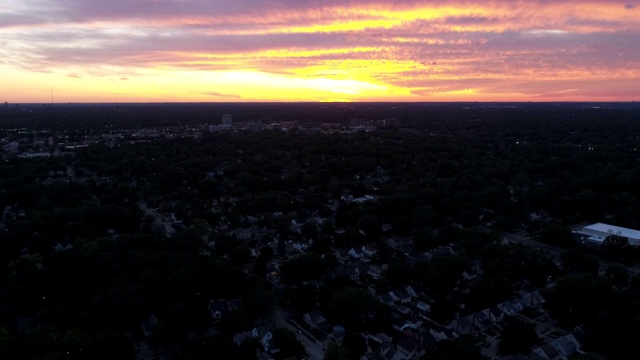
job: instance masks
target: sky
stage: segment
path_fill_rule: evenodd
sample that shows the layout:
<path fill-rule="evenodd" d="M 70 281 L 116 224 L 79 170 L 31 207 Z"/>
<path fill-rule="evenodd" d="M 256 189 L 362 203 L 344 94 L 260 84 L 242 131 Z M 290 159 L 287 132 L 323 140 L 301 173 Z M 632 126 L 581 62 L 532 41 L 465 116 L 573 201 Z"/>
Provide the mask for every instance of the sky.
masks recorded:
<path fill-rule="evenodd" d="M 0 0 L 0 100 L 12 103 L 121 102 L 386 101 L 640 101 L 640 1 L 549 0 L 453 1 L 437 0 L 47 0 Z"/>

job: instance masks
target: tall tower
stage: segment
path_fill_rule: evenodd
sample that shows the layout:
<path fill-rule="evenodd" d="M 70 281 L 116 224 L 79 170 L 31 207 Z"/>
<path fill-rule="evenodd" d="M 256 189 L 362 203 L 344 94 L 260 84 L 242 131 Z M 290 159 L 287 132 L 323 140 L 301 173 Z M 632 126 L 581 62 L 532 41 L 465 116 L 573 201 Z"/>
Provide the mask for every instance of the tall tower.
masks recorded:
<path fill-rule="evenodd" d="M 225 114 L 223 115 L 222 116 L 222 125 L 232 125 L 233 122 L 232 117 L 230 114 Z"/>

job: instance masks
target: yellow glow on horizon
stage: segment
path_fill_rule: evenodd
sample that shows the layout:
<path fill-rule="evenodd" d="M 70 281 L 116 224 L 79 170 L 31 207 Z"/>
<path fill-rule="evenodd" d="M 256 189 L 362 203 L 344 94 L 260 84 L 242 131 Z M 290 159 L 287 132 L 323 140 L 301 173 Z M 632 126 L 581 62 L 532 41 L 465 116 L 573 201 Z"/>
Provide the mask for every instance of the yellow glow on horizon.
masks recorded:
<path fill-rule="evenodd" d="M 386 86 L 353 79 L 338 79 L 326 77 L 301 77 L 293 75 L 272 74 L 253 71 L 225 71 L 211 72 L 203 76 L 202 72 L 188 71 L 149 71 L 132 77 L 122 78 L 112 76 L 102 77 L 71 77 L 61 73 L 32 73 L 26 78 L 21 74 L 7 78 L 8 82 L 0 83 L 0 92 L 9 95 L 4 101 L 50 103 L 51 88 L 53 88 L 54 103 L 77 102 L 90 102 L 97 98 L 108 102 L 153 101 L 338 101 L 357 101 L 363 97 L 383 97 L 390 91 L 399 91 Z M 22 83 L 17 85 L 17 79 L 21 79 Z M 0 73 L 5 71 L 0 67 Z"/>

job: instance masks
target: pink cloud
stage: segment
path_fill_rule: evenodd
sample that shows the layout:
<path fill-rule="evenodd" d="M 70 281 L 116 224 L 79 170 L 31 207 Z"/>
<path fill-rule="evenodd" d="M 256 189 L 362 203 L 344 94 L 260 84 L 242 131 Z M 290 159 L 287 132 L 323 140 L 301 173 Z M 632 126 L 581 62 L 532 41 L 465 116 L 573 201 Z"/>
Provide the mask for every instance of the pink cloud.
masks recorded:
<path fill-rule="evenodd" d="M 130 78 L 136 76 L 136 69 L 164 68 L 194 71 L 249 69 L 266 72 L 291 74 L 312 68 L 340 74 L 353 72 L 382 83 L 406 88 L 415 94 L 476 89 L 515 91 L 514 85 L 522 86 L 526 94 L 545 96 L 566 96 L 551 79 L 567 82 L 575 81 L 576 93 L 588 95 L 596 91 L 587 84 L 607 82 L 613 94 L 616 86 L 628 88 L 629 84 L 618 80 L 629 78 L 640 82 L 640 20 L 635 3 L 611 1 L 546 0 L 520 1 L 389 1 L 215 0 L 116 0 L 108 1 L 64 0 L 26 0 L 20 4 L 0 10 L 0 63 L 37 71 L 63 70 L 77 76 L 101 76 L 100 67 L 117 67 Z"/>

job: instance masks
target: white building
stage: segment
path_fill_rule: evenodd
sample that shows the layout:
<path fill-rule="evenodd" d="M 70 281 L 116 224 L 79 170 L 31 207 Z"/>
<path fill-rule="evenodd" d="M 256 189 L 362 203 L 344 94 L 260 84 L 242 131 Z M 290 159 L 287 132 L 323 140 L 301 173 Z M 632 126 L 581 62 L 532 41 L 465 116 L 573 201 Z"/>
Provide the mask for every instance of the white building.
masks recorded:
<path fill-rule="evenodd" d="M 602 223 L 596 223 L 584 227 L 576 232 L 581 235 L 587 236 L 586 240 L 598 243 L 602 243 L 608 236 L 615 235 L 627 238 L 630 245 L 640 245 L 640 231 L 616 226 Z"/>

